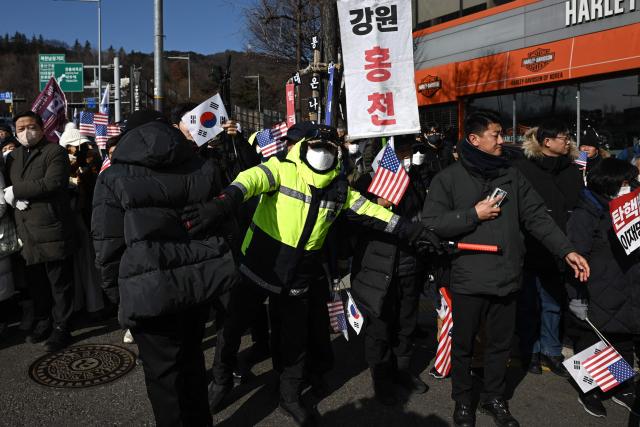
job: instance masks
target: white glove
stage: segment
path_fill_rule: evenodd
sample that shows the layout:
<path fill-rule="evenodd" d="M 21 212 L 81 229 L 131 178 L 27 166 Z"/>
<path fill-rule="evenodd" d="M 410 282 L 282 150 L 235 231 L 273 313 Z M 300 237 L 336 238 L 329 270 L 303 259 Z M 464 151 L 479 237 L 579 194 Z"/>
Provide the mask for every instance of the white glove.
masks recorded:
<path fill-rule="evenodd" d="M 586 300 L 578 299 L 571 299 L 569 303 L 569 308 L 572 313 L 579 319 L 584 321 L 587 317 L 588 311 L 588 303 Z"/>
<path fill-rule="evenodd" d="M 15 206 L 17 209 L 23 211 L 27 209 L 29 205 L 29 201 L 25 200 L 17 200 Z"/>
<path fill-rule="evenodd" d="M 12 186 L 11 186 L 4 188 L 4 198 L 7 204 L 8 204 L 13 207 L 15 199 Z"/>

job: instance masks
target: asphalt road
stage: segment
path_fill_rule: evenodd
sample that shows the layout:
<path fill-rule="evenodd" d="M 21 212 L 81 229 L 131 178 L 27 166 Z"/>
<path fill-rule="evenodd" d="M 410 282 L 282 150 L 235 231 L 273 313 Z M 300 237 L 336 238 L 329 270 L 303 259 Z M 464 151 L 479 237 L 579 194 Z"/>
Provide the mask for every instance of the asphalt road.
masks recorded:
<path fill-rule="evenodd" d="M 66 390 L 43 387 L 33 382 L 27 373 L 30 364 L 45 353 L 41 344 L 24 344 L 24 337 L 13 323 L 9 339 L 0 343 L 0 426 L 135 426 L 154 425 L 154 420 L 146 394 L 142 369 L 138 366 L 126 376 L 110 384 L 77 390 Z M 402 403 L 394 407 L 384 407 L 374 400 L 369 374 L 363 359 L 362 337 L 356 337 L 347 343 L 341 336 L 333 340 L 336 359 L 335 369 L 326 377 L 332 393 L 320 400 L 307 391 L 304 396 L 305 403 L 316 406 L 321 426 L 450 426 L 453 403 L 450 398 L 451 385 L 449 380 L 437 380 L 427 375 L 433 355 L 433 327 L 426 337 L 419 341 L 415 367 L 430 387 L 429 391 L 422 395 L 409 395 L 398 390 Z M 577 402 L 576 392 L 568 382 L 548 372 L 540 376 L 524 375 L 518 367 L 509 369 L 509 392 L 512 412 L 524 426 L 639 426 L 638 419 L 623 408 L 610 401 L 604 402 L 609 414 L 606 419 L 597 419 L 585 413 Z M 256 425 L 284 427 L 294 424 L 278 410 L 275 383 L 276 378 L 271 368 L 271 361 L 267 360 L 253 367 L 251 373 L 233 390 L 228 406 L 213 416 L 217 426 L 243 426 Z M 122 344 L 123 333 L 113 321 L 84 326 L 73 333 L 77 343 L 107 343 L 121 345 L 137 353 L 136 344 Z M 212 361 L 215 336 L 208 335 L 203 343 L 208 367 Z M 479 413 L 477 426 L 492 426 L 492 419 Z M 248 344 L 245 336 L 244 347 Z"/>

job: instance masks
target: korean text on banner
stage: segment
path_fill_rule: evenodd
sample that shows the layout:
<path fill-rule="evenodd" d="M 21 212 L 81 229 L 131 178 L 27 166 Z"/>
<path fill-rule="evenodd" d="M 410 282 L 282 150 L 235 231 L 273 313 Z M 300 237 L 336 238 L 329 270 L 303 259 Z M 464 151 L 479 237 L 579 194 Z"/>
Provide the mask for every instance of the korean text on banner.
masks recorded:
<path fill-rule="evenodd" d="M 418 133 L 420 128 L 414 77 L 412 26 L 411 9 L 405 0 L 342 0 L 337 2 L 339 15 L 342 49 L 344 56 L 344 74 L 346 89 L 348 131 L 350 139 L 354 139 L 388 135 Z"/>
<path fill-rule="evenodd" d="M 51 77 L 43 90 L 36 98 L 32 105 L 31 110 L 41 116 L 44 124 L 44 132 L 47 139 L 51 142 L 58 142 L 59 137 L 56 131 L 62 132 L 66 121 L 66 117 L 67 101 L 64 93 L 60 88 L 55 78 Z"/>
<path fill-rule="evenodd" d="M 293 126 L 296 122 L 295 101 L 295 83 L 286 83 L 286 101 L 287 119 L 286 117 L 287 126 L 289 127 Z"/>
<path fill-rule="evenodd" d="M 640 188 L 630 193 L 616 198 L 609 202 L 610 211 L 615 234 L 622 245 L 627 255 L 637 249 L 640 245 Z"/>
<path fill-rule="evenodd" d="M 223 131 L 222 124 L 225 123 L 228 117 L 225 107 L 219 94 L 208 99 L 189 112 L 184 115 L 181 120 L 187 127 L 194 140 L 198 146 L 202 146 Z"/>

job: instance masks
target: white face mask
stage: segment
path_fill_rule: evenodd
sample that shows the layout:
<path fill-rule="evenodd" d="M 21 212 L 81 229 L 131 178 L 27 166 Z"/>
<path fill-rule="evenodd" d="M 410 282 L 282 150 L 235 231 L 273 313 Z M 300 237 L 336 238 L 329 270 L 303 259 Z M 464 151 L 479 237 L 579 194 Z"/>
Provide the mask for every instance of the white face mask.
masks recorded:
<path fill-rule="evenodd" d="M 626 185 L 627 186 L 621 186 L 619 191 L 617 195 L 620 196 L 628 194 L 632 191 L 631 190 L 630 186 Z"/>
<path fill-rule="evenodd" d="M 40 130 L 32 129 L 25 129 L 25 130 L 17 134 L 17 138 L 21 145 L 27 147 L 31 147 L 38 143 L 42 138 L 43 134 Z"/>
<path fill-rule="evenodd" d="M 306 157 L 307 162 L 315 169 L 322 172 L 329 170 L 333 164 L 335 159 L 335 155 L 332 152 L 325 148 L 313 148 L 309 147 L 307 150 Z"/>
<path fill-rule="evenodd" d="M 348 150 L 349 154 L 357 154 L 359 150 L 359 145 L 357 144 L 353 144 L 353 143 L 348 145 Z"/>
<path fill-rule="evenodd" d="M 425 155 L 425 154 L 418 152 L 417 152 L 413 154 L 412 159 L 412 164 L 417 165 L 421 165 L 424 163 Z"/>
<path fill-rule="evenodd" d="M 6 160 L 9 154 L 10 154 L 12 150 L 7 150 L 9 151 L 6 151 L 2 153 L 3 156 L 4 157 L 2 158 Z"/>
<path fill-rule="evenodd" d="M 77 158 L 75 155 L 69 154 L 68 155 L 70 163 L 76 162 Z"/>
<path fill-rule="evenodd" d="M 405 170 L 406 171 L 408 172 L 411 166 L 412 161 L 411 160 L 410 158 L 404 158 L 403 161 L 403 166 Z"/>

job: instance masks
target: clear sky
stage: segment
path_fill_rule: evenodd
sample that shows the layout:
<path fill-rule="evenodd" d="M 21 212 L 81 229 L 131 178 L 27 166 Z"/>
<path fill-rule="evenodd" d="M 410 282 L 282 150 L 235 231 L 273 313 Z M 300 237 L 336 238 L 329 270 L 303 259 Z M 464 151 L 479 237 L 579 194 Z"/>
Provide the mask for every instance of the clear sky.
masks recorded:
<path fill-rule="evenodd" d="M 243 51 L 246 42 L 243 29 L 243 9 L 255 3 L 256 0 L 164 0 L 164 16 L 165 50 L 194 51 L 205 55 L 230 49 Z M 72 45 L 77 38 L 82 44 L 87 39 L 95 48 L 97 44 L 97 3 L 61 0 L 0 0 L 0 34 L 20 32 L 28 36 L 42 34 L 45 39 L 54 39 L 64 41 Z M 153 33 L 153 20 L 154 0 L 102 0 L 102 45 L 104 51 L 112 44 L 116 49 L 123 47 L 127 52 L 134 50 L 149 53 L 153 51 L 154 42 Z"/>

